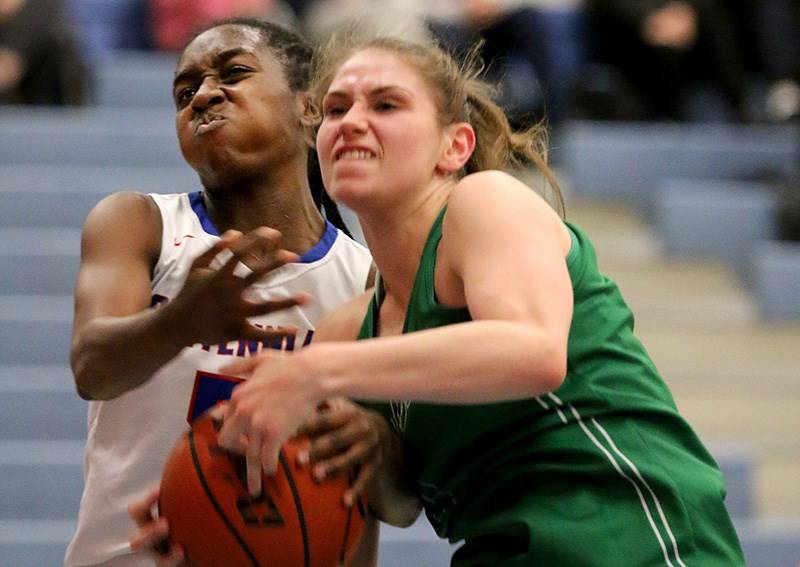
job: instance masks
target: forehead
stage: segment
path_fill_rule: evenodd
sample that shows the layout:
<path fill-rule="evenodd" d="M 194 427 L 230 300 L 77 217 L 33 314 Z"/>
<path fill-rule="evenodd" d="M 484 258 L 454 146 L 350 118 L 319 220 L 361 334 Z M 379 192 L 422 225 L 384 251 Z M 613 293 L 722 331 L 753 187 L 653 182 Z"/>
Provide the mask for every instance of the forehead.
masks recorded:
<path fill-rule="evenodd" d="M 379 48 L 367 48 L 356 53 L 344 61 L 335 74 L 331 83 L 329 90 L 346 91 L 357 87 L 371 89 L 395 85 L 410 88 L 415 91 L 420 87 L 426 91 L 428 87 L 419 71 L 405 60 L 402 56 L 391 51 Z"/>
<path fill-rule="evenodd" d="M 212 62 L 219 54 L 237 50 L 263 60 L 275 59 L 272 53 L 265 45 L 258 31 L 249 27 L 234 25 L 224 25 L 204 31 L 190 42 L 179 59 L 178 69 L 200 62 Z"/>

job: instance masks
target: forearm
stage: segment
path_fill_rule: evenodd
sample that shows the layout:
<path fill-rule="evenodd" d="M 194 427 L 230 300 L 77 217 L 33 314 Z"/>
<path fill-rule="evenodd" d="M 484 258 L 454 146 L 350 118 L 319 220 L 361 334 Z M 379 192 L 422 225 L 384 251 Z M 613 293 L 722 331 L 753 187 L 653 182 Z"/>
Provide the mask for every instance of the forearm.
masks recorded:
<path fill-rule="evenodd" d="M 363 341 L 313 345 L 304 353 L 325 397 L 342 396 L 364 400 L 390 400 L 397 399 L 443 403 L 481 403 L 533 397 L 555 390 L 564 379 L 566 371 L 566 340 L 554 337 L 552 333 L 525 324 L 506 321 L 475 321 L 397 336 Z"/>
<path fill-rule="evenodd" d="M 74 336 L 71 352 L 71 364 L 79 395 L 85 399 L 111 399 L 142 385 L 160 368 L 179 353 L 189 343 L 176 319 L 166 307 L 161 309 L 151 309 L 132 315 L 120 317 L 98 317 L 86 323 Z"/>

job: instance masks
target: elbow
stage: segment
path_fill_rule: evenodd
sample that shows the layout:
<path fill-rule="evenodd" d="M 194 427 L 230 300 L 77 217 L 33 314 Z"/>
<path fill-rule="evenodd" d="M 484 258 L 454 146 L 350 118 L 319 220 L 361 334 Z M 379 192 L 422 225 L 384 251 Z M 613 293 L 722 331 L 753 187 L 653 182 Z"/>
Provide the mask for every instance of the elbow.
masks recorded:
<path fill-rule="evenodd" d="M 77 394 L 84 400 L 89 401 L 102 399 L 92 386 L 91 380 L 87 371 L 87 365 L 85 361 L 85 357 L 79 355 L 73 350 L 71 357 L 71 367 L 76 388 Z"/>
<path fill-rule="evenodd" d="M 535 387 L 536 395 L 546 394 L 557 390 L 563 383 L 566 378 L 568 365 L 567 360 L 567 346 L 566 341 L 561 342 L 550 340 L 540 344 L 544 346 L 538 353 L 531 362 L 535 379 Z"/>
<path fill-rule="evenodd" d="M 553 361 L 549 364 L 542 376 L 542 386 L 546 393 L 552 392 L 558 389 L 563 383 L 566 378 L 567 367 L 566 356 L 565 357 Z"/>
<path fill-rule="evenodd" d="M 109 400 L 115 396 L 114 392 L 104 391 L 109 388 L 104 388 L 104 381 L 98 380 L 96 374 L 93 370 L 97 365 L 92 363 L 92 356 L 89 349 L 74 344 L 71 350 L 70 357 L 70 363 L 78 396 L 84 400 L 89 401 Z"/>
<path fill-rule="evenodd" d="M 374 507 L 370 504 L 370 510 L 375 517 L 387 524 L 400 528 L 407 528 L 414 524 L 420 514 L 422 507 L 420 500 L 415 497 L 409 497 L 403 502 L 394 501 L 391 506 L 382 506 Z"/>

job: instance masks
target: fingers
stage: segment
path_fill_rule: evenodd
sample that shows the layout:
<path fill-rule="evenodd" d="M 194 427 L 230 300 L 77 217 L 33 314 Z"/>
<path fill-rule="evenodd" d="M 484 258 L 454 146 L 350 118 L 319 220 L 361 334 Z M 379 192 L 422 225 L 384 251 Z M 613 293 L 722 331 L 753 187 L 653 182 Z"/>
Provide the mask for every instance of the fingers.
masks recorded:
<path fill-rule="evenodd" d="M 140 527 L 152 521 L 153 518 L 152 509 L 158 500 L 160 492 L 158 488 L 156 488 L 149 493 L 145 498 L 135 501 L 128 506 L 128 511 L 129 515 L 136 523 Z"/>
<path fill-rule="evenodd" d="M 359 408 L 351 402 L 341 398 L 336 398 L 323 401 L 318 405 L 316 410 L 312 414 L 304 423 L 298 431 L 298 435 L 303 435 L 311 438 L 315 438 L 335 428 L 341 427 L 349 421 L 359 417 Z"/>
<path fill-rule="evenodd" d="M 338 452 L 332 456 L 318 457 L 314 450 L 310 448 L 307 459 L 313 464 L 312 473 L 315 480 L 321 481 L 326 478 L 348 473 L 352 470 L 363 468 L 367 463 L 379 464 L 382 458 L 379 449 L 369 440 L 362 440 L 349 446 L 346 450 Z M 325 454 L 330 454 L 326 448 Z"/>
<path fill-rule="evenodd" d="M 343 502 L 346 507 L 351 507 L 361 495 L 365 493 L 369 484 L 376 474 L 380 463 L 367 463 L 359 469 L 355 479 L 348 490 L 343 494 Z"/>
<path fill-rule="evenodd" d="M 141 500 L 131 503 L 128 508 L 129 515 L 134 521 L 139 529 L 130 538 L 130 546 L 133 551 L 144 551 L 152 553 L 156 558 L 158 567 L 174 567 L 184 564 L 184 554 L 180 546 L 173 545 L 170 539 L 168 522 L 165 518 L 154 515 L 153 509 L 158 500 L 159 492 L 156 488 Z"/>
<path fill-rule="evenodd" d="M 230 230 L 221 235 L 220 240 L 216 243 L 204 253 L 193 260 L 192 269 L 203 268 L 208 268 L 213 260 L 215 259 L 220 252 L 229 248 L 235 242 L 242 238 L 242 232 Z"/>
<path fill-rule="evenodd" d="M 267 355 L 261 354 L 262 355 L 251 356 L 246 358 L 238 359 L 230 363 L 224 365 L 220 367 L 220 372 L 230 375 L 249 376 L 259 365 Z"/>
<path fill-rule="evenodd" d="M 246 453 L 247 480 L 248 488 L 250 495 L 254 497 L 260 496 L 262 491 L 262 462 L 261 458 L 262 442 L 262 437 L 259 431 L 252 431 Z"/>
<path fill-rule="evenodd" d="M 226 412 L 223 424 L 218 434 L 218 445 L 224 449 L 234 452 L 244 452 L 246 459 L 246 475 L 249 494 L 254 497 L 260 496 L 262 491 L 262 473 L 273 476 L 277 470 L 279 446 L 275 447 L 257 427 L 253 427 L 245 413 L 237 412 L 234 404 L 230 404 Z"/>
<path fill-rule="evenodd" d="M 355 481 L 344 497 L 346 505 L 351 505 L 364 490 L 374 476 L 383 459 L 378 428 L 367 412 L 347 399 L 336 398 L 320 404 L 317 410 L 305 423 L 301 431 L 312 440 L 308 448 L 298 453 L 298 465 L 303 466 L 311 464 L 313 477 L 318 481 L 334 476 L 356 472 Z"/>
<path fill-rule="evenodd" d="M 249 285 L 277 267 L 296 260 L 300 257 L 296 254 L 279 248 L 282 233 L 266 227 L 260 227 L 229 243 L 229 247 L 232 255 L 220 269 L 220 274 L 232 274 L 235 267 L 240 261 L 248 266 L 252 272 L 245 280 L 246 285 Z"/>
<path fill-rule="evenodd" d="M 311 300 L 311 296 L 305 293 L 299 292 L 290 297 L 279 299 L 260 302 L 249 302 L 249 310 L 248 317 L 263 315 L 290 308 L 295 306 L 308 304 Z"/>
<path fill-rule="evenodd" d="M 245 284 L 249 286 L 264 277 L 264 275 L 278 267 L 290 263 L 298 261 L 300 257 L 296 254 L 282 249 L 273 252 L 266 257 L 259 256 L 254 252 L 248 252 L 246 257 L 241 260 L 250 268 L 251 273 L 244 278 Z"/>

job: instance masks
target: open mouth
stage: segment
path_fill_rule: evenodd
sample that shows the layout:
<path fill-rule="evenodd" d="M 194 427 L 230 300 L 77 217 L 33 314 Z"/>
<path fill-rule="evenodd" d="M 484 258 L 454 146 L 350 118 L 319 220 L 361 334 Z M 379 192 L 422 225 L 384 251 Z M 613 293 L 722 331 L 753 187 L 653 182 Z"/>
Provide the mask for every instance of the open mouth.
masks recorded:
<path fill-rule="evenodd" d="M 226 120 L 224 117 L 217 115 L 203 115 L 195 131 L 196 135 L 200 135 L 214 130 L 222 126 Z"/>
<path fill-rule="evenodd" d="M 364 149 L 345 149 L 338 152 L 335 157 L 335 161 L 350 160 L 366 160 L 373 159 L 377 156 L 374 152 Z"/>

